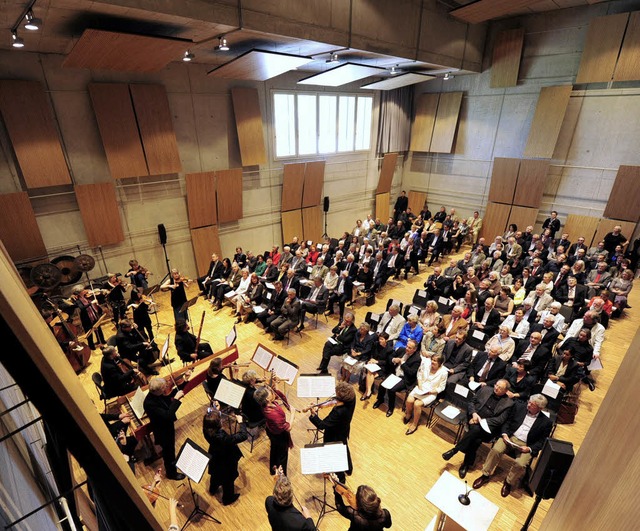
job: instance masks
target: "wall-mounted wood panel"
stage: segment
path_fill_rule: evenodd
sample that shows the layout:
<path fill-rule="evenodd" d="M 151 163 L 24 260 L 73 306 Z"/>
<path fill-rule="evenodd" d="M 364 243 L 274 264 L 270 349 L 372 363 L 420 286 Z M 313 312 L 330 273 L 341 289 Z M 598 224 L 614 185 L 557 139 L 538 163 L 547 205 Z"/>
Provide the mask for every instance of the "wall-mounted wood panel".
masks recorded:
<path fill-rule="evenodd" d="M 380 219 L 385 225 L 389 217 L 390 209 L 390 193 L 384 193 L 376 194 L 375 215 L 376 219 Z"/>
<path fill-rule="evenodd" d="M 488 242 L 493 240 L 498 235 L 503 235 L 507 226 L 507 222 L 510 214 L 511 206 L 504 204 L 489 202 L 487 205 L 485 213 L 483 217 L 483 222 L 480 236 L 485 238 Z"/>
<path fill-rule="evenodd" d="M 378 186 L 376 192 L 378 194 L 390 192 L 398 157 L 398 153 L 388 153 L 384 155 L 380 172 Z"/>
<path fill-rule="evenodd" d="M 179 172 L 182 170 L 170 108 L 165 88 L 161 85 L 141 84 L 131 84 L 130 89 L 137 121 L 150 175 L 160 175 Z"/>
<path fill-rule="evenodd" d="M 612 231 L 615 226 L 619 225 L 622 229 L 621 233 L 630 241 L 635 231 L 637 224 L 633 222 L 602 218 L 599 223 L 593 240 L 596 244 L 603 239 L 606 234 Z"/>
<path fill-rule="evenodd" d="M 427 193 L 418 191 L 409 191 L 408 200 L 408 205 L 409 207 L 415 215 L 419 214 L 427 200 Z M 380 219 L 385 223 L 387 219 Z"/>
<path fill-rule="evenodd" d="M 463 94 L 462 92 L 441 93 L 439 100 L 437 113 L 433 131 L 433 137 L 431 143 L 430 152 L 441 153 L 451 153 L 453 148 L 453 143 L 457 128 L 459 115 Z"/>
<path fill-rule="evenodd" d="M 427 152 L 430 150 L 433 132 L 438 105 L 439 94 L 423 93 L 417 97 L 415 116 L 412 125 L 411 134 L 410 151 Z"/>
<path fill-rule="evenodd" d="M 282 198 L 281 211 L 287 211 L 301 208 L 305 174 L 305 163 L 293 163 L 289 164 L 285 164 L 283 170 L 283 179 Z"/>
<path fill-rule="evenodd" d="M 516 188 L 513 201 L 514 205 L 538 208 L 540 207 L 550 161 L 548 160 L 521 160 Z"/>
<path fill-rule="evenodd" d="M 490 87 L 494 88 L 513 87 L 517 85 L 519 69 L 524 39 L 524 28 L 517 28 L 519 29 L 505 30 L 497 34 L 493 50 Z"/>
<path fill-rule="evenodd" d="M 314 206 L 302 209 L 303 238 L 307 241 L 309 240 L 317 242 L 322 240 L 323 230 L 323 211 L 321 206 Z"/>
<path fill-rule="evenodd" d="M 471 24 L 476 24 L 497 18 L 516 12 L 520 12 L 525 8 L 539 0 L 479 0 L 453 10 L 449 13 L 454 17 Z"/>
<path fill-rule="evenodd" d="M 600 217 L 595 217 L 572 214 L 568 214 L 565 225 L 561 229 L 561 233 L 568 233 L 570 241 L 576 242 L 579 237 L 584 237 L 586 246 L 591 246 L 600 221 Z"/>
<path fill-rule="evenodd" d="M 242 194 L 243 190 L 242 171 L 241 167 L 236 169 L 220 170 L 216 172 L 216 179 L 218 223 L 222 223 L 236 221 L 243 217 L 243 207 Z"/>
<path fill-rule="evenodd" d="M 564 86 L 545 87 L 541 89 L 535 112 L 524 153 L 524 157 L 541 158 L 552 158 L 572 90 L 572 85 L 562 85 Z"/>
<path fill-rule="evenodd" d="M 14 262 L 46 256 L 46 249 L 27 192 L 18 192 L 20 193 L 4 194 L 0 195 L 0 239 Z"/>
<path fill-rule="evenodd" d="M 35 188 L 71 184 L 71 179 L 53 118 L 52 110 L 47 96 L 42 85 L 38 82 L 11 80 L 1 80 L 0 85 L 0 110 L 21 172 L 28 188 Z"/>
<path fill-rule="evenodd" d="M 102 183 L 75 186 L 75 193 L 85 229 L 89 246 L 94 247 L 115 244 L 123 241 L 124 237 L 119 210 L 116 198 L 114 182 Z"/>
<path fill-rule="evenodd" d="M 636 11 L 631 13 L 624 37 L 621 50 L 619 55 L 614 74 L 614 81 L 631 81 L 640 80 L 640 11 Z"/>
<path fill-rule="evenodd" d="M 218 226 L 215 225 L 191 230 L 191 236 L 198 275 L 205 275 L 211 262 L 211 256 L 214 252 L 220 256 L 223 256 L 219 238 Z"/>
<path fill-rule="evenodd" d="M 250 166 L 262 164 L 267 161 L 263 131 L 262 117 L 260 106 L 258 92 L 256 89 L 248 88 L 233 88 L 231 91 L 235 118 L 242 162 L 242 166 Z"/>
<path fill-rule="evenodd" d="M 523 231 L 528 225 L 535 226 L 537 216 L 539 211 L 538 208 L 523 207 L 513 205 L 511 209 L 507 222 L 507 227 L 513 223 L 517 225 L 519 230 Z"/>
<path fill-rule="evenodd" d="M 316 161 L 306 163 L 305 171 L 303 196 L 302 203 L 303 208 L 320 205 L 322 201 L 322 193 L 324 181 L 325 161 Z"/>
<path fill-rule="evenodd" d="M 506 158 L 494 158 L 489 192 L 488 201 L 501 203 L 512 204 L 514 196 L 520 165 L 520 159 Z"/>
<path fill-rule="evenodd" d="M 215 172 L 202 172 L 202 173 L 185 174 L 189 225 L 191 229 L 213 225 L 217 223 L 216 186 Z"/>
<path fill-rule="evenodd" d="M 604 212 L 603 217 L 635 222 L 636 224 L 640 219 L 640 166 L 629 166 L 621 165 L 619 169 Z"/>
<path fill-rule="evenodd" d="M 111 175 L 115 179 L 142 176 L 149 174 L 134 112 L 128 85 L 117 83 L 89 83 L 88 88 Z"/>
<path fill-rule="evenodd" d="M 622 43 L 623 37 L 629 16 L 629 12 L 599 17 L 591 19 L 576 80 L 577 84 L 600 82 L 609 82 L 612 78 Z"/>
<path fill-rule="evenodd" d="M 293 211 L 282 212 L 281 216 L 282 220 L 282 236 L 284 242 L 291 242 L 294 237 L 302 238 L 303 231 L 302 218 L 302 210 L 291 210 Z"/>

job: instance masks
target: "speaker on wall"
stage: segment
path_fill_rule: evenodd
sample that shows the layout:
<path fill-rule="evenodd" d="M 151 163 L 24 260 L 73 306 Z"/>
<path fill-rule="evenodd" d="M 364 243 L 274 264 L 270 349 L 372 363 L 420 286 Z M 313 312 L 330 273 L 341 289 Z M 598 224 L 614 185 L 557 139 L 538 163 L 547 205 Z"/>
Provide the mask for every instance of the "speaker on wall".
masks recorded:
<path fill-rule="evenodd" d="M 325 196 L 323 202 L 323 210 L 326 214 L 329 210 L 330 204 L 330 200 L 328 196 Z"/>
<path fill-rule="evenodd" d="M 545 442 L 538 459 L 535 470 L 532 475 L 529 484 L 530 488 L 538 496 L 544 499 L 554 498 L 558 491 L 572 463 L 574 457 L 574 453 L 572 443 L 564 441 L 549 438 Z"/>
<path fill-rule="evenodd" d="M 165 245 L 167 242 L 167 235 L 166 230 L 164 224 L 159 224 L 157 227 L 161 245 Z"/>

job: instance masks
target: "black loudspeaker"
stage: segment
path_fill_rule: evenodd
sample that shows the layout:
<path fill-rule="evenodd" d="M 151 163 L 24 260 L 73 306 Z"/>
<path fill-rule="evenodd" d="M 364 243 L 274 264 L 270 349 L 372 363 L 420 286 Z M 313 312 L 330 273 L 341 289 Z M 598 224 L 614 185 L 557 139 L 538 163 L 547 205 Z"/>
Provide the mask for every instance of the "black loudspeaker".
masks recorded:
<path fill-rule="evenodd" d="M 165 245 L 167 242 L 167 235 L 165 227 L 162 223 L 157 226 L 161 245 Z"/>
<path fill-rule="evenodd" d="M 538 496 L 544 499 L 554 498 L 558 491 L 572 463 L 574 457 L 574 453 L 572 443 L 564 441 L 549 438 L 546 441 L 540 453 L 535 470 L 532 475 L 529 484 L 530 488 Z"/>
<path fill-rule="evenodd" d="M 323 202 L 323 212 L 327 213 L 329 210 L 330 204 L 330 200 L 328 196 L 325 196 Z"/>

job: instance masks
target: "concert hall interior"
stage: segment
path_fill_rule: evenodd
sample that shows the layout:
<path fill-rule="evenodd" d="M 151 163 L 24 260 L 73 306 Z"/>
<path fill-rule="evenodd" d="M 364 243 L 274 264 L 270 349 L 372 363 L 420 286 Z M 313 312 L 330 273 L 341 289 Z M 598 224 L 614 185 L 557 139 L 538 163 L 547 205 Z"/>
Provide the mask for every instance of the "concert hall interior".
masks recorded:
<path fill-rule="evenodd" d="M 9 529 L 157 530 L 222 526 L 259 530 L 278 529 L 277 490 L 288 482 L 269 468 L 280 463 L 293 491 L 293 529 L 348 529 L 348 517 L 361 518 L 368 484 L 397 530 L 430 529 L 446 510 L 432 502 L 436 481 L 456 481 L 452 499 L 473 486 L 469 516 L 483 498 L 498 512 L 477 516 L 480 529 L 594 530 L 632 528 L 640 515 L 636 498 L 640 421 L 631 399 L 640 379 L 639 290 L 632 289 L 640 261 L 640 150 L 640 0 L 164 0 L 4 0 L 0 14 L 0 300 L 3 344 L 0 367 L 0 523 Z M 351 474 L 325 478 L 300 457 L 306 445 L 347 441 Z M 209 466 L 222 489 L 210 494 L 210 472 L 187 452 L 213 453 Z M 549 437 L 573 444 L 574 460 L 552 453 Z M 301 387 L 328 384 L 325 395 L 304 399 Z M 501 458 L 497 449 L 520 436 L 521 449 Z M 457 425 L 443 410 L 449 401 L 460 408 Z M 503 376 L 522 391 L 498 392 Z M 386 513 L 380 510 L 368 529 L 382 529 Z M 478 413 L 497 423 L 481 431 Z M 521 461 L 533 457 L 520 484 Z"/>

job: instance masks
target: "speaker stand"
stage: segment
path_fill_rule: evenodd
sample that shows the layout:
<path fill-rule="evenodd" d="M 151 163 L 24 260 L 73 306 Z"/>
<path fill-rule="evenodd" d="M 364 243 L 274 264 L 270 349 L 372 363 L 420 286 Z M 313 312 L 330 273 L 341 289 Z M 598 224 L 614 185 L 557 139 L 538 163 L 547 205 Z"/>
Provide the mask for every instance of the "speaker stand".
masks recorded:
<path fill-rule="evenodd" d="M 532 521 L 542 498 L 540 495 L 536 495 L 536 497 L 533 505 L 521 530 L 522 531 L 527 531 Z"/>
<path fill-rule="evenodd" d="M 167 273 L 159 283 L 159 285 L 162 285 L 167 279 L 171 277 L 171 273 L 170 260 L 169 260 L 166 248 L 166 244 L 162 243 L 163 250 L 166 264 L 167 268 Z"/>
<path fill-rule="evenodd" d="M 324 211 L 324 231 L 323 236 L 322 234 L 323 239 L 328 237 L 327 226 L 327 211 Z"/>

